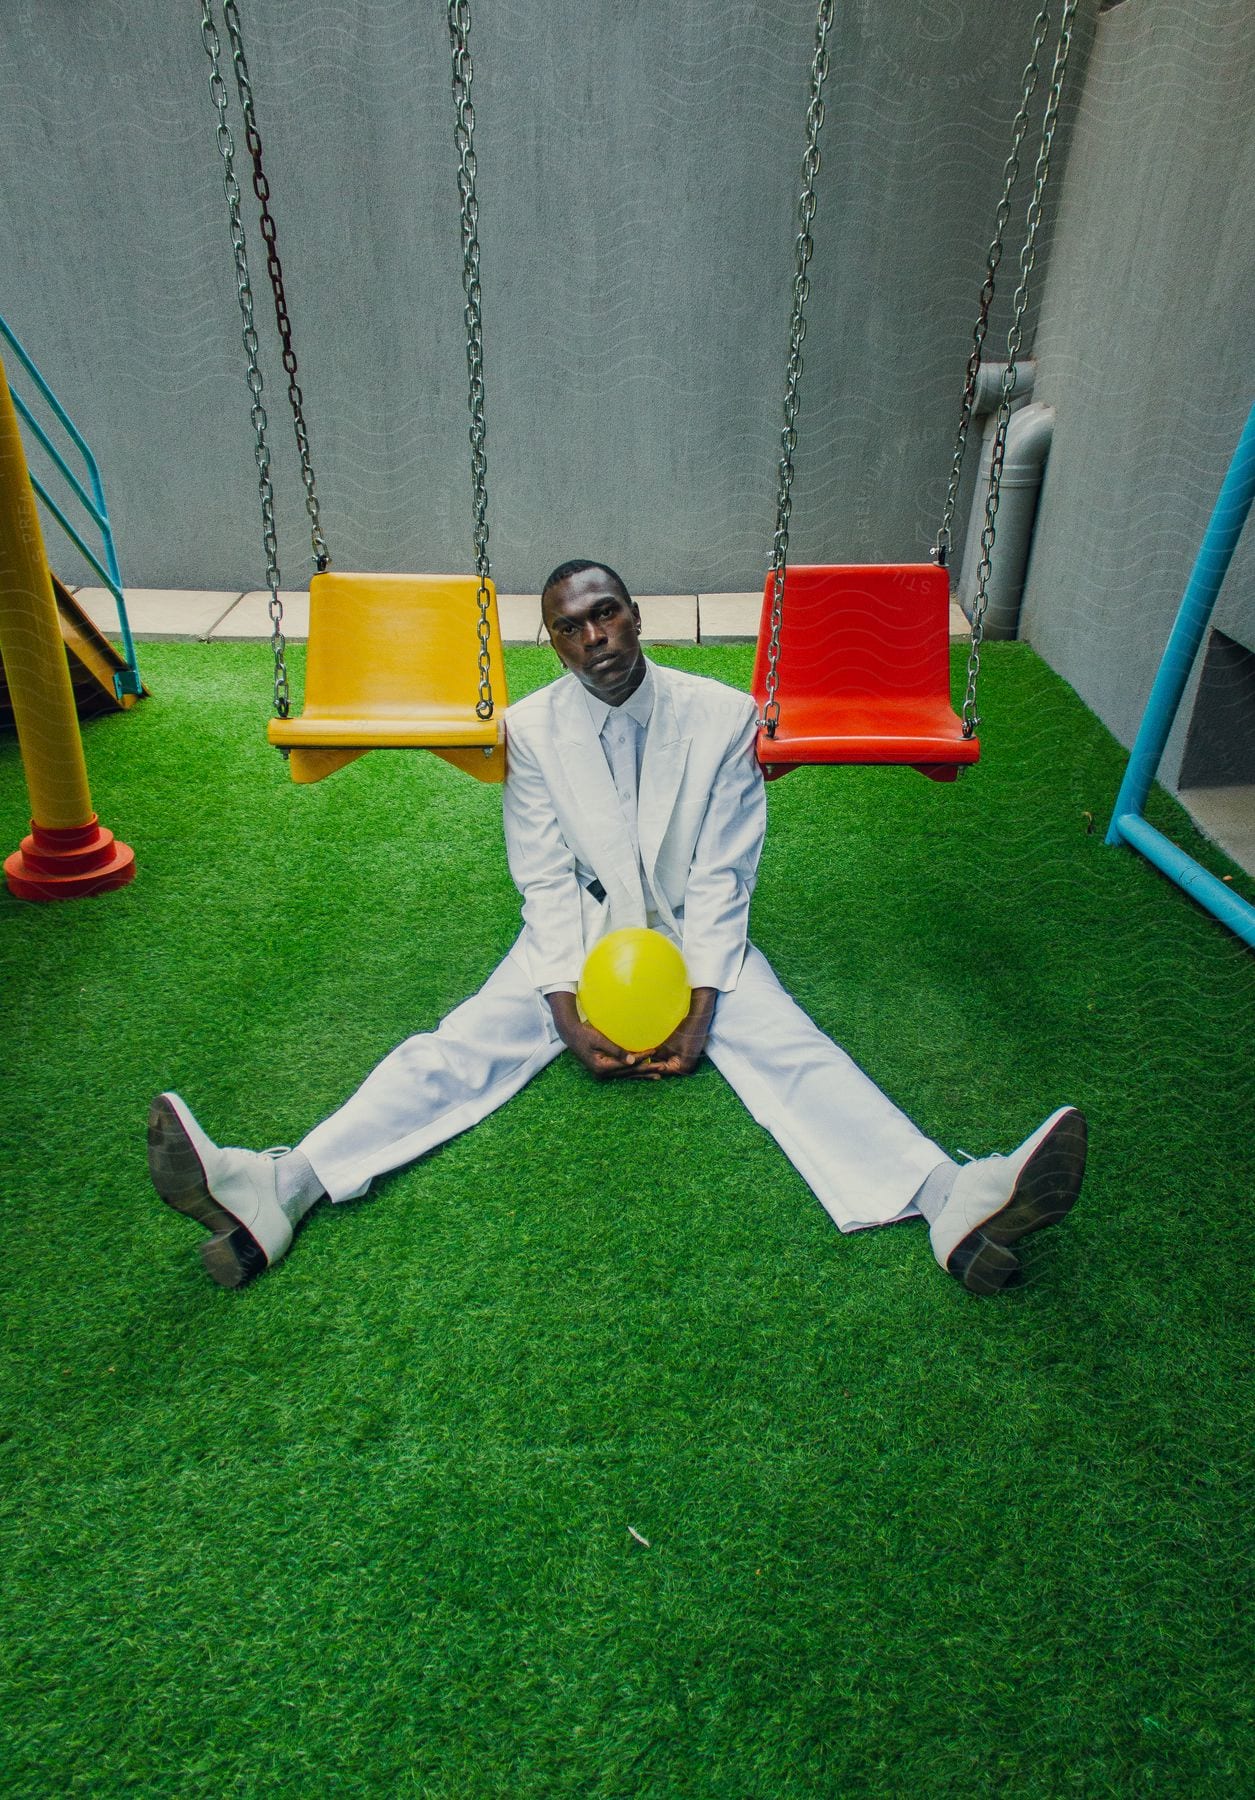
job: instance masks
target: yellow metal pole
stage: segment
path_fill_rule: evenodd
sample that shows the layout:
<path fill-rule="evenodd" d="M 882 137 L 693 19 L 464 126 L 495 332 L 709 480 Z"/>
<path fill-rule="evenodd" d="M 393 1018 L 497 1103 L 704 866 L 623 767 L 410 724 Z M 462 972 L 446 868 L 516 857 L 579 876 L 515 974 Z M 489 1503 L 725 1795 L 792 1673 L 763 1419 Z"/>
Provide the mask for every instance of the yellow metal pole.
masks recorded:
<path fill-rule="evenodd" d="M 19 428 L 3 365 L 0 360 L 0 646 L 31 803 L 33 832 L 4 864 L 9 890 L 26 899 L 67 898 L 123 885 L 134 876 L 134 853 L 100 825 L 93 810 L 67 658 Z"/>

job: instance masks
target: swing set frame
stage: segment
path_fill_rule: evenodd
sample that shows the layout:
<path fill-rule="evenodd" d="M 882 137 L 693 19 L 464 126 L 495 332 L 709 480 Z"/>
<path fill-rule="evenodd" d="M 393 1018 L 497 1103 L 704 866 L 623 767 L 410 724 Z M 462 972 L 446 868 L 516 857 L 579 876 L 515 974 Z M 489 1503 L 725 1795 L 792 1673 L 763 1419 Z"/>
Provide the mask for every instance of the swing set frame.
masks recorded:
<path fill-rule="evenodd" d="M 1145 709 L 1113 811 L 1105 840 L 1108 845 L 1125 844 L 1139 853 L 1251 947 L 1255 947 L 1255 908 L 1145 820 L 1144 808 L 1231 559 L 1255 497 L 1255 406 L 1251 407 L 1199 549 Z"/>
<path fill-rule="evenodd" d="M 950 703 L 948 557 L 962 465 L 1013 191 L 1054 4 L 1046 0 L 1036 16 L 975 325 L 943 515 L 929 564 L 788 566 L 789 529 L 818 172 L 834 0 L 819 0 L 806 121 L 775 524 L 752 687 L 759 714 L 757 757 L 769 779 L 802 764 L 906 764 L 936 780 L 951 780 L 979 758 L 977 682 L 1007 432 L 1039 226 L 1078 0 L 1063 0 L 1014 298 L 981 537 L 965 696 L 958 716 Z M 298 782 L 315 781 L 375 747 L 426 747 L 486 781 L 505 778 L 505 735 L 494 694 L 506 705 L 505 677 L 488 545 L 482 325 L 469 0 L 448 0 L 463 255 L 476 575 L 470 576 L 333 575 L 320 516 L 269 188 L 236 0 L 220 0 L 252 167 L 315 554 L 304 713 L 291 717 L 264 392 L 220 41 L 211 0 L 201 0 L 201 36 L 209 60 L 246 355 L 272 622 L 275 713 L 267 730 Z M 473 676 L 464 653 L 472 627 L 479 652 Z"/>

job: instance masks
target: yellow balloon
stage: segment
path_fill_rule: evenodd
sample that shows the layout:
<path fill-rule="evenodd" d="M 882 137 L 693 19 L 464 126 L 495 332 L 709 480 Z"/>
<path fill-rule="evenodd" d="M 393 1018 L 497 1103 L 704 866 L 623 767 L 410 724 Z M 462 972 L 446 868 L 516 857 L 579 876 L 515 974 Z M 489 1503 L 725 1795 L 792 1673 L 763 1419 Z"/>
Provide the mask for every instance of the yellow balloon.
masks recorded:
<path fill-rule="evenodd" d="M 651 1050 L 664 1042 L 689 1011 L 691 992 L 683 956 L 677 946 L 658 932 L 644 927 L 626 927 L 605 935 L 588 954 L 579 985 L 578 1000 L 586 1018 L 603 1035 L 622 1048 L 632 1052 Z"/>

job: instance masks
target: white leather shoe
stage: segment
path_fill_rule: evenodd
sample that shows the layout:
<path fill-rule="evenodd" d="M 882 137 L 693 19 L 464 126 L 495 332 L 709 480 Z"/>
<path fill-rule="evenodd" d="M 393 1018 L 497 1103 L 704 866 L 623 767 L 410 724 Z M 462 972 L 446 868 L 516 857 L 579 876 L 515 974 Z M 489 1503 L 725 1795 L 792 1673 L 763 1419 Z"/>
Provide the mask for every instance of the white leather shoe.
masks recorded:
<path fill-rule="evenodd" d="M 949 1200 L 929 1229 L 935 1259 L 974 1292 L 989 1293 L 1008 1283 L 1006 1279 L 989 1284 L 988 1277 L 997 1273 L 999 1256 L 1014 1259 L 1009 1247 L 1020 1238 L 1064 1218 L 1078 1196 L 1085 1168 L 1087 1137 L 1086 1117 L 1074 1107 L 1058 1108 L 1015 1152 L 973 1160 L 958 1171 Z M 981 1237 L 990 1248 L 982 1253 Z"/>
<path fill-rule="evenodd" d="M 197 1221 L 214 1235 L 199 1249 L 209 1275 L 223 1287 L 240 1287 L 280 1259 L 288 1249 L 294 1232 L 276 1197 L 275 1153 L 217 1146 L 209 1139 L 179 1095 L 167 1091 L 154 1098 L 148 1118 L 148 1154 L 151 1179 L 159 1195 L 170 1206 Z"/>

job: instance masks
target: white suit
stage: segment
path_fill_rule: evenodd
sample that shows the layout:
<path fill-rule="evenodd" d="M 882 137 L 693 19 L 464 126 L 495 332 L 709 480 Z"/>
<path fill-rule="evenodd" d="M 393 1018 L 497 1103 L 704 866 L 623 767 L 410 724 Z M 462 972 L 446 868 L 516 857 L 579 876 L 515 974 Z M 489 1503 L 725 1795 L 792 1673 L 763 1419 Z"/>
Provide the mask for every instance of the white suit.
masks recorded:
<path fill-rule="evenodd" d="M 413 1159 L 483 1118 L 563 1050 L 542 991 L 577 983 L 587 949 L 608 929 L 651 922 L 682 946 L 692 986 L 720 990 L 705 1051 L 755 1117 L 774 1137 L 843 1231 L 913 1215 L 912 1197 L 946 1154 L 911 1123 L 784 992 L 763 956 L 746 940 L 748 913 L 765 826 L 763 780 L 754 758 L 754 706 L 745 694 L 701 677 L 651 664 L 653 704 L 645 736 L 635 820 L 624 814 L 582 685 L 570 674 L 509 708 L 504 819 L 510 870 L 523 898 L 523 930 L 483 989 L 447 1016 L 436 1031 L 407 1039 L 378 1066 L 352 1098 L 299 1145 L 333 1200 L 360 1195 L 373 1177 Z"/>

